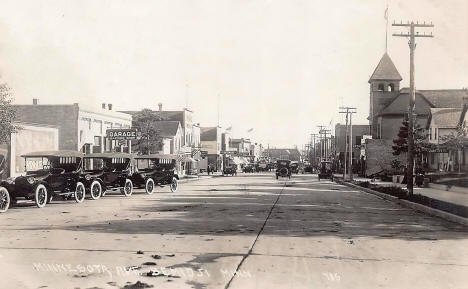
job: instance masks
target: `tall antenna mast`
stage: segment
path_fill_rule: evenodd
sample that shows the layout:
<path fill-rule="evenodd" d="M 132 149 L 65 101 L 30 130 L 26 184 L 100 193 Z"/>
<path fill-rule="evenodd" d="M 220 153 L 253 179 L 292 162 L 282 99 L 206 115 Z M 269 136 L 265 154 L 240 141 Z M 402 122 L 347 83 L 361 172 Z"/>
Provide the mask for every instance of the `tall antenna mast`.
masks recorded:
<path fill-rule="evenodd" d="M 386 21 L 386 25 L 385 42 L 385 51 L 387 54 L 388 46 L 388 2 L 387 4 L 384 16 Z"/>

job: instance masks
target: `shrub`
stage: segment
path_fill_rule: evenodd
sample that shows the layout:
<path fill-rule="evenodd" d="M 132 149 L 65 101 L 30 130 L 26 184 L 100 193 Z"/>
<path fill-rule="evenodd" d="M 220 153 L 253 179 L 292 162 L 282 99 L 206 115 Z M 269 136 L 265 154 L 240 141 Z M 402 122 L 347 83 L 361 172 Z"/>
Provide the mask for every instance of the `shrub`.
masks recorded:
<path fill-rule="evenodd" d="M 379 192 L 387 194 L 400 198 L 406 198 L 407 196 L 407 191 L 404 189 L 400 187 L 394 186 L 385 187 L 381 186 L 377 186 L 374 188 L 373 189 Z"/>
<path fill-rule="evenodd" d="M 359 181 L 361 182 L 357 182 L 356 185 L 366 188 L 369 188 L 370 184 L 368 181 Z"/>

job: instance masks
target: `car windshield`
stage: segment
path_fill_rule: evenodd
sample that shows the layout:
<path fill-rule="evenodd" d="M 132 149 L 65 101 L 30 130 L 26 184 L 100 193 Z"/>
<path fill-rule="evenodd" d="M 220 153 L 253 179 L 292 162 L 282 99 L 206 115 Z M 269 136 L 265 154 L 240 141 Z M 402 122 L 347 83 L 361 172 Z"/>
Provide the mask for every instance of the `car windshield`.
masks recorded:
<path fill-rule="evenodd" d="M 104 167 L 104 163 L 103 159 L 97 158 L 85 158 L 84 163 L 84 169 L 88 171 L 97 170 L 102 170 Z"/>
<path fill-rule="evenodd" d="M 74 157 L 43 156 L 41 157 L 25 157 L 25 167 L 27 172 L 42 170 L 48 170 L 56 168 L 60 168 L 66 170 L 64 171 L 69 172 L 77 170 L 80 164 L 81 159 Z"/>
<path fill-rule="evenodd" d="M 50 160 L 46 157 L 26 157 L 25 160 L 25 167 L 26 171 L 34 171 L 50 169 L 51 165 Z"/>
<path fill-rule="evenodd" d="M 157 160 L 155 159 L 137 159 L 136 163 L 139 170 L 148 170 L 155 169 L 157 165 Z"/>
<path fill-rule="evenodd" d="M 130 160 L 125 158 L 98 158 L 91 157 L 89 158 L 85 158 L 84 165 L 84 169 L 87 170 L 111 170 L 122 171 L 126 169 Z"/>
<path fill-rule="evenodd" d="M 322 169 L 329 170 L 333 169 L 332 168 L 332 164 L 330 163 L 322 163 Z"/>

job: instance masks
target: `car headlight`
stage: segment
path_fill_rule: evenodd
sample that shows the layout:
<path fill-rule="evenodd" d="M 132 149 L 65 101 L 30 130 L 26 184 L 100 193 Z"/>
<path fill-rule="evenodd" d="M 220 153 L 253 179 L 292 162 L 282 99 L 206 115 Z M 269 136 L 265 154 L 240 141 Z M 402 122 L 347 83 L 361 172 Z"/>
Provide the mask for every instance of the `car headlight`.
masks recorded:
<path fill-rule="evenodd" d="M 88 181 L 91 180 L 91 175 L 87 174 L 89 175 L 85 175 L 85 179 Z"/>
<path fill-rule="evenodd" d="M 6 180 L 7 183 L 10 184 L 15 184 L 15 178 L 11 177 L 8 177 Z"/>
<path fill-rule="evenodd" d="M 28 183 L 33 184 L 35 183 L 35 178 L 33 177 L 28 177 L 27 179 Z"/>

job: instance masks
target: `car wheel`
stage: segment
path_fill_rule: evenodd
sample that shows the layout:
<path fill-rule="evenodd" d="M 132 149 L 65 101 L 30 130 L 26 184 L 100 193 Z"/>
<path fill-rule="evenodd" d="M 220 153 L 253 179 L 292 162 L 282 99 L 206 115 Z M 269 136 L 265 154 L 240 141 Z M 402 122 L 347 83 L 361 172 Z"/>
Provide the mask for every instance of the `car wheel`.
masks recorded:
<path fill-rule="evenodd" d="M 75 200 L 77 203 L 81 203 L 84 201 L 85 197 L 85 187 L 83 183 L 81 182 L 77 182 L 75 192 L 74 194 Z"/>
<path fill-rule="evenodd" d="M 145 183 L 145 190 L 148 195 L 149 195 L 153 194 L 154 190 L 154 182 L 152 178 L 148 178 Z"/>
<path fill-rule="evenodd" d="M 92 182 L 90 188 L 90 195 L 93 200 L 96 200 L 100 198 L 102 194 L 102 187 L 99 181 L 96 180 Z"/>
<path fill-rule="evenodd" d="M 176 178 L 174 176 L 170 185 L 170 188 L 171 192 L 176 192 L 178 188 L 178 182 Z"/>
<path fill-rule="evenodd" d="M 0 187 L 0 213 L 3 213 L 7 211 L 10 206 L 10 201 L 11 201 L 9 193 L 7 189 L 3 187 Z"/>
<path fill-rule="evenodd" d="M 46 204 L 48 200 L 48 195 L 47 188 L 42 184 L 40 184 L 36 186 L 35 191 L 35 202 L 37 207 L 39 208 L 43 208 Z"/>
<path fill-rule="evenodd" d="M 131 196 L 133 191 L 133 184 L 131 180 L 130 179 L 126 179 L 125 182 L 125 184 L 123 188 L 121 188 L 121 193 L 125 195 L 127 197 Z"/>

